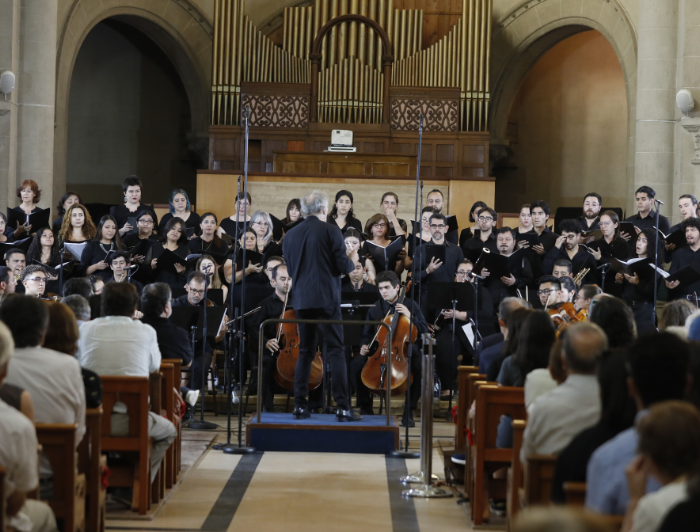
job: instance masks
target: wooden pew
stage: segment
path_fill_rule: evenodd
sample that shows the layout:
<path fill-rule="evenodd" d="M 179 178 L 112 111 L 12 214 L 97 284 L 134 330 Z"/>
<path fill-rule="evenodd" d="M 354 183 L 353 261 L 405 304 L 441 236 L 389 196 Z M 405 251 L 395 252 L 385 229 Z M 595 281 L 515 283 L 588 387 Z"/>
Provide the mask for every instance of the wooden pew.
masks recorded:
<path fill-rule="evenodd" d="M 85 532 L 85 516 L 86 480 L 85 475 L 77 472 L 77 455 L 75 447 L 75 435 L 77 428 L 77 424 L 50 424 L 36 423 L 36 429 L 37 439 L 42 447 L 43 455 L 49 460 L 53 473 L 53 487 L 51 500 L 46 501 L 54 512 L 56 519 L 62 524 L 61 531 L 66 532 Z"/>
<path fill-rule="evenodd" d="M 520 511 L 520 491 L 523 486 L 523 467 L 520 458 L 520 453 L 522 446 L 526 421 L 522 420 L 513 420 L 513 454 L 511 466 L 508 472 L 507 487 L 507 511 L 506 530 L 510 532 L 514 520 Z"/>
<path fill-rule="evenodd" d="M 469 465 L 472 471 L 472 490 L 471 505 L 472 521 L 475 526 L 483 524 L 484 514 L 488 512 L 488 501 L 487 496 L 506 499 L 505 486 L 505 481 L 499 481 L 491 478 L 493 472 L 511 464 L 512 458 L 512 448 L 500 448 L 496 447 L 497 431 L 501 416 L 508 415 L 513 419 L 522 419 L 526 416 L 523 388 L 507 387 L 486 384 L 478 387 L 476 398 L 476 407 L 474 440 Z"/>
<path fill-rule="evenodd" d="M 525 469 L 525 502 L 528 507 L 537 506 L 546 506 L 550 505 L 550 495 L 557 459 L 557 455 L 540 455 L 536 454 L 527 456 L 527 465 Z"/>
<path fill-rule="evenodd" d="M 175 427 L 178 427 L 180 423 L 179 410 L 176 414 L 175 409 L 176 404 L 173 390 L 175 387 L 175 369 L 173 364 L 168 363 L 161 361 L 160 371 L 163 378 L 161 390 L 161 405 L 165 413 L 166 418 L 172 422 Z M 177 472 L 174 466 L 174 458 L 176 450 L 176 441 L 174 441 L 168 449 L 164 458 L 164 462 L 162 467 L 167 466 L 164 477 L 166 489 L 172 489 L 177 480 Z"/>
<path fill-rule="evenodd" d="M 455 427 L 455 447 L 457 452 L 464 452 L 466 448 L 466 436 L 465 431 L 468 412 L 471 404 L 469 400 L 469 382 L 468 377 L 473 374 L 478 374 L 478 367 L 472 366 L 459 366 L 458 371 L 458 388 L 459 392 L 457 402 L 457 416 Z"/>
<path fill-rule="evenodd" d="M 86 503 L 87 507 L 86 518 L 86 532 L 104 532 L 106 515 L 106 489 L 102 484 L 102 475 L 107 463 L 106 457 L 101 452 L 101 439 L 100 434 L 102 419 L 102 408 L 86 409 L 86 433 L 78 448 L 78 471 L 85 475 L 87 484 Z"/>
<path fill-rule="evenodd" d="M 110 452 L 129 453 L 135 457 L 135 464 L 133 468 L 121 468 L 111 467 L 110 487 L 133 487 L 132 509 L 144 516 L 150 508 L 150 484 L 152 442 L 148 434 L 149 424 L 149 377 L 101 376 L 103 391 L 103 415 L 101 429 L 102 452 Z M 111 417 L 116 402 L 125 403 L 129 415 L 128 434 L 124 436 L 111 436 Z"/>
<path fill-rule="evenodd" d="M 6 502 L 5 489 L 4 491 L 5 483 L 6 469 L 0 466 L 0 532 L 5 532 L 6 528 Z"/>
<path fill-rule="evenodd" d="M 162 375 L 159 371 L 149 375 L 149 397 L 151 410 L 158 415 L 162 416 L 164 413 L 162 401 Z M 167 474 L 167 462 L 164 458 L 154 478 L 151 489 L 151 502 L 157 504 L 165 495 L 165 478 Z"/>
<path fill-rule="evenodd" d="M 565 482 L 563 486 L 566 498 L 566 502 L 567 506 L 585 507 L 585 503 L 587 486 L 585 482 Z"/>
<path fill-rule="evenodd" d="M 466 418 L 465 424 L 473 439 L 473 435 L 475 431 L 475 419 L 469 417 L 469 411 L 473 402 L 475 401 L 477 392 L 479 386 L 489 384 L 486 380 L 486 376 L 479 374 L 472 374 L 467 377 L 468 386 L 467 399 L 469 406 L 465 414 Z M 465 452 L 465 488 L 466 494 L 470 501 L 473 500 L 473 471 L 470 466 L 471 462 L 471 458 L 473 451 L 473 447 L 467 440 Z M 490 383 L 495 385 L 496 383 Z"/>
<path fill-rule="evenodd" d="M 181 453 L 182 431 L 182 425 L 179 411 L 175 413 L 181 421 L 175 425 L 177 432 L 177 436 L 173 443 L 174 443 L 172 460 L 173 483 L 177 481 L 177 477 L 181 470 Z M 163 364 L 171 364 L 173 367 L 174 380 L 173 387 L 179 391 L 181 387 L 181 381 L 182 361 L 179 359 L 164 359 L 160 362 Z"/>

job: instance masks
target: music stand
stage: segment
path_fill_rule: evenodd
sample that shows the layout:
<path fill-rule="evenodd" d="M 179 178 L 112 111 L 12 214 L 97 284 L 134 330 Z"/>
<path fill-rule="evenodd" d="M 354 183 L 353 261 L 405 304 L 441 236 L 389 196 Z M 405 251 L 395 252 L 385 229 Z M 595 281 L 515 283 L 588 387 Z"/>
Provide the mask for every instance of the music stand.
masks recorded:
<path fill-rule="evenodd" d="M 430 283 L 427 291 L 428 297 L 428 308 L 429 312 L 436 311 L 441 311 L 445 309 L 452 309 L 453 313 L 452 322 L 452 327 L 451 350 L 454 350 L 454 345 L 456 329 L 456 322 L 455 311 L 468 312 L 470 308 L 474 309 L 476 304 L 475 289 L 467 283 L 463 283 L 451 282 L 441 283 Z M 455 376 L 453 373 L 449 389 L 453 392 Z M 449 399 L 449 409 L 451 412 L 452 404 L 452 392 Z"/>

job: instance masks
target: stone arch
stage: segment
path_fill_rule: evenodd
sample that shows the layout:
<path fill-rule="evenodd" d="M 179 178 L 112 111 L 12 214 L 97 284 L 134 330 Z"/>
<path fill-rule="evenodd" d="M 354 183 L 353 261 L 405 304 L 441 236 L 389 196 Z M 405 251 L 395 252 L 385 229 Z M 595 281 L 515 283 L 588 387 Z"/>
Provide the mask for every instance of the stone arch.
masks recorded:
<path fill-rule="evenodd" d="M 186 0 L 151 0 L 147 2 L 136 0 L 121 0 L 117 6 L 104 9 L 101 3 L 78 0 L 73 1 L 59 30 L 57 47 L 56 70 L 56 111 L 54 167 L 54 195 L 63 193 L 66 185 L 66 164 L 68 117 L 68 106 L 73 70 L 78 53 L 88 33 L 99 23 L 109 18 L 129 24 L 151 38 L 165 53 L 179 74 L 189 100 L 192 117 L 193 149 L 204 152 L 208 149 L 209 103 L 213 29 L 207 18 Z"/>
<path fill-rule="evenodd" d="M 613 48 L 621 65 L 626 89 L 628 118 L 627 135 L 628 139 L 627 180 L 628 186 L 634 182 L 634 161 L 637 79 L 637 36 L 626 12 L 617 0 L 525 0 L 495 23 L 492 44 L 492 82 L 489 118 L 492 144 L 496 150 L 505 143 L 507 122 L 511 107 L 522 83 L 532 68 L 546 52 L 558 43 L 575 34 L 593 29 L 601 33 Z"/>

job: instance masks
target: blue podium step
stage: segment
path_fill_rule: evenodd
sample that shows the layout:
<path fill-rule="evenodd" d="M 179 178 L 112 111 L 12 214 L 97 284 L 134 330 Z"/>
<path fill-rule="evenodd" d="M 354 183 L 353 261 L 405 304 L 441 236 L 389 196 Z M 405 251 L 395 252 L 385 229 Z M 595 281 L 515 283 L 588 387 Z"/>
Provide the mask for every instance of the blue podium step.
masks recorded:
<path fill-rule="evenodd" d="M 360 422 L 338 422 L 333 414 L 312 414 L 311 418 L 303 420 L 294 420 L 291 413 L 262 413 L 260 422 L 258 424 L 256 414 L 252 414 L 247 421 L 246 444 L 262 451 L 295 452 L 321 452 L 375 454 L 385 454 L 399 448 L 399 426 L 396 418 L 392 416 L 390 426 L 386 426 L 386 416 L 365 416 Z"/>

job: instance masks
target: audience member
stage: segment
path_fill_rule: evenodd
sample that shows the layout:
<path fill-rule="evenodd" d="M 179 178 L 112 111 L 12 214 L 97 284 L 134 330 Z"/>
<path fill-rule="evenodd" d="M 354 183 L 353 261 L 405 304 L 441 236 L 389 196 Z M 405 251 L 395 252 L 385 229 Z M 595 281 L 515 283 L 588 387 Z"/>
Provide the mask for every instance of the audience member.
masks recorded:
<path fill-rule="evenodd" d="M 562 337 L 566 331 L 564 330 L 560 337 L 556 338 L 550 349 L 546 368 L 536 368 L 529 372 L 525 378 L 524 387 L 525 405 L 528 410 L 534 402 L 536 398 L 547 393 L 566 380 L 566 374 L 563 369 L 562 364 Z"/>
<path fill-rule="evenodd" d="M 30 297 L 41 298 L 44 294 L 48 277 L 47 273 L 44 267 L 39 265 L 34 264 L 28 266 L 23 270 L 20 278 L 23 286 L 25 295 Z"/>
<path fill-rule="evenodd" d="M 512 312 L 519 308 L 531 308 L 530 304 L 526 301 L 520 298 L 515 298 L 507 297 L 499 305 L 498 309 L 500 333 L 500 341 L 498 340 L 499 336 L 498 334 L 487 337 L 481 342 L 489 347 L 482 347 L 480 352 L 477 356 L 479 371 L 480 374 L 486 374 L 492 362 L 501 355 L 507 334 L 509 320 Z"/>
<path fill-rule="evenodd" d="M 0 320 L 6 324 L 12 333 L 15 346 L 15 353 L 9 368 L 7 382 L 27 390 L 31 395 L 34 403 L 36 423 L 64 423 L 77 425 L 75 445 L 79 444 L 85 432 L 85 416 L 86 404 L 84 387 L 79 364 L 75 359 L 53 350 L 40 347 L 48 330 L 49 314 L 46 303 L 35 298 L 23 296 L 13 296 L 5 299 L 0 307 Z M 42 469 L 42 476 L 50 477 L 50 469 L 47 463 Z"/>
<path fill-rule="evenodd" d="M 101 296 L 102 316 L 83 325 L 79 345 L 82 366 L 95 372 L 101 376 L 125 376 L 148 377 L 150 373 L 159 371 L 161 360 L 156 333 L 152 327 L 131 318 L 136 310 L 139 299 L 135 286 L 127 283 L 107 282 Z M 178 433 L 170 421 L 154 412 L 149 412 L 149 434 L 153 441 L 151 466 L 154 479 L 166 451 Z M 115 412 L 112 416 L 112 435 L 119 436 L 128 433 L 128 415 L 124 412 L 119 412 L 119 405 L 115 405 Z"/>
<path fill-rule="evenodd" d="M 527 316 L 519 332 L 519 337 L 515 353 L 504 360 L 496 380 L 500 385 L 505 386 L 523 387 L 527 375 L 533 370 L 547 367 L 548 363 L 550 350 L 555 340 L 555 331 L 553 323 L 549 315 L 543 311 L 533 311 Z"/>
<path fill-rule="evenodd" d="M 93 293 L 92 285 L 88 279 L 83 277 L 75 277 L 67 280 L 63 286 L 63 296 L 66 297 L 76 294 L 81 296 L 87 300 Z"/>
<path fill-rule="evenodd" d="M 635 426 L 648 413 L 648 408 L 662 401 L 683 399 L 687 388 L 689 357 L 689 348 L 686 342 L 669 333 L 663 333 L 646 336 L 636 340 L 629 348 L 627 354 L 630 377 L 629 382 L 629 390 L 636 403 L 638 413 L 635 419 Z M 624 469 L 635 459 L 638 443 L 638 434 L 636 428 L 632 427 L 620 433 L 616 437 L 599 447 L 592 455 L 587 468 L 587 484 L 586 507 L 590 510 L 603 514 L 625 515 L 627 509 L 629 495 Z M 659 484 L 652 483 L 647 486 L 647 492 L 653 491 Z"/>
<path fill-rule="evenodd" d="M 6 468 L 4 488 L 4 501 L 0 501 L 6 517 L 5 525 L 11 530 L 30 530 L 34 532 L 53 532 L 57 530 L 54 514 L 47 504 L 27 497 L 39 486 L 38 468 L 38 443 L 33 423 L 21 413 L 0 399 L 0 442 L 0 467 Z M 0 385 L 5 380 L 14 349 L 12 334 L 6 325 L 0 322 Z"/>
<path fill-rule="evenodd" d="M 626 469 L 627 482 L 630 496 L 624 523 L 622 528 L 622 532 L 656 532 L 669 512 L 673 507 L 687 498 L 687 479 L 700 470 L 700 414 L 695 407 L 685 402 L 677 401 L 668 401 L 656 405 L 649 409 L 649 414 L 640 420 L 637 431 L 639 435 L 638 455 Z M 647 479 L 651 475 L 663 486 L 655 493 L 646 493 Z"/>
<path fill-rule="evenodd" d="M 0 303 L 5 295 L 15 292 L 16 285 L 17 283 L 15 277 L 12 272 L 8 267 L 4 266 L 0 266 Z"/>
<path fill-rule="evenodd" d="M 608 523 L 599 517 L 577 509 L 548 507 L 527 508 L 516 517 L 514 524 L 513 532 L 611 532 Z"/>
<path fill-rule="evenodd" d="M 627 304 L 619 298 L 609 296 L 598 299 L 589 314 L 589 321 L 596 324 L 602 328 L 607 337 L 608 345 L 610 349 L 625 348 L 633 342 L 636 336 L 636 325 L 633 312 Z"/>
<path fill-rule="evenodd" d="M 685 299 L 678 299 L 676 300 L 667 302 L 664 306 L 659 321 L 659 330 L 663 331 L 670 326 L 685 326 L 686 320 L 689 316 L 698 310 L 695 306 Z"/>
<path fill-rule="evenodd" d="M 563 363 L 567 373 L 567 380 L 552 391 L 537 398 L 530 408 L 528 422 L 523 437 L 521 459 L 524 464 L 530 454 L 559 454 L 579 432 L 597 423 L 600 419 L 601 407 L 598 383 L 595 376 L 597 364 L 600 354 L 607 349 L 607 341 L 601 328 L 592 323 L 584 322 L 568 326 L 563 342 Z"/>
<path fill-rule="evenodd" d="M 531 309 L 523 308 L 514 310 L 509 317 L 508 324 L 508 328 L 506 332 L 506 338 L 502 349 L 498 357 L 491 362 L 486 372 L 487 380 L 492 382 L 496 380 L 500 372 L 501 367 L 505 359 L 516 353 L 518 345 L 519 335 L 523 324 L 532 311 Z"/>
<path fill-rule="evenodd" d="M 564 504 L 566 500 L 563 486 L 565 482 L 586 482 L 586 470 L 589 459 L 595 450 L 621 432 L 633 425 L 636 409 L 633 399 L 629 396 L 627 384 L 627 373 L 624 354 L 613 350 L 602 356 L 598 366 L 598 379 L 602 408 L 600 421 L 595 425 L 579 433 L 559 455 L 552 484 L 551 499 L 554 503 Z"/>
<path fill-rule="evenodd" d="M 79 328 L 91 319 L 91 311 L 88 299 L 78 294 L 75 294 L 65 297 L 60 301 L 69 308 L 73 313 L 76 319 Z"/>

